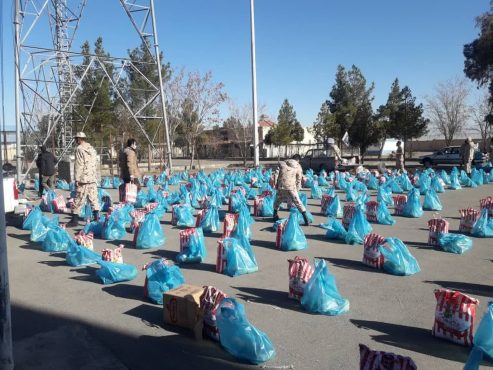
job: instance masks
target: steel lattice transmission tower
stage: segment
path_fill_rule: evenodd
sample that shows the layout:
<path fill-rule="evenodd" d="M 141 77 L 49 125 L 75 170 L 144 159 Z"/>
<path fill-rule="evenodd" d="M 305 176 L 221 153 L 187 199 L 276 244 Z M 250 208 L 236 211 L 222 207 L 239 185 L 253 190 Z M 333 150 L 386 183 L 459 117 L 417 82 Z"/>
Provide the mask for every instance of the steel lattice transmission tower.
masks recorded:
<path fill-rule="evenodd" d="M 97 69 L 102 77 L 100 83 L 107 80 L 115 96 L 129 113 L 136 128 L 140 129 L 153 148 L 157 136 L 150 137 L 145 129 L 145 122 L 150 119 L 158 120 L 164 126 L 166 150 L 165 158 L 170 169 L 172 164 L 165 96 L 153 0 L 118 0 L 122 9 L 121 16 L 128 19 L 129 28 L 133 28 L 151 56 L 159 78 L 157 82 L 150 81 L 140 69 L 139 64 L 134 62 L 128 57 L 103 57 L 96 55 L 85 55 L 72 49 L 72 43 L 82 20 L 87 0 L 15 0 L 15 62 L 16 78 L 15 91 L 17 166 L 17 174 L 19 182 L 33 165 L 34 160 L 25 163 L 24 172 L 22 167 L 24 154 L 38 145 L 47 143 L 50 139 L 60 148 L 59 157 L 71 148 L 74 127 L 84 128 L 91 114 L 97 95 L 93 97 L 92 103 L 84 107 L 85 114 L 81 114 L 75 98 L 89 74 L 88 71 Z M 148 84 L 144 88 L 149 94 L 149 98 L 137 107 L 133 106 L 122 89 L 121 84 L 129 72 L 140 75 Z M 150 106 L 158 107 L 155 114 L 151 116 L 145 114 Z M 51 32 L 51 40 L 39 36 L 47 33 L 47 28 Z M 40 27 L 45 32 L 38 32 Z"/>

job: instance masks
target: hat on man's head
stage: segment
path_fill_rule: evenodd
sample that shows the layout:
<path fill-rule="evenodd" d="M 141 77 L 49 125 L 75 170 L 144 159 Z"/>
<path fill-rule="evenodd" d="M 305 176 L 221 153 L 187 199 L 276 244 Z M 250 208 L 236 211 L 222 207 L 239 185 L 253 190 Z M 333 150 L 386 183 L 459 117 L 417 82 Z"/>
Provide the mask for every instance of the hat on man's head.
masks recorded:
<path fill-rule="evenodd" d="M 467 142 L 472 142 L 473 141 L 471 137 L 467 137 Z"/>
<path fill-rule="evenodd" d="M 83 132 L 79 132 L 77 133 L 76 133 L 74 137 L 77 138 L 86 138 L 86 136 Z"/>

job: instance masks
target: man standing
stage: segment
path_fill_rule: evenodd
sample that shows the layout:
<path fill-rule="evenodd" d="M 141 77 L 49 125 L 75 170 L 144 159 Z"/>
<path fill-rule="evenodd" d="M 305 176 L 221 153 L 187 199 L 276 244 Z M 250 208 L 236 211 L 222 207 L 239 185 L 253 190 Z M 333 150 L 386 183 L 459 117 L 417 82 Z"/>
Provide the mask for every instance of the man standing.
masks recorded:
<path fill-rule="evenodd" d="M 401 141 L 399 139 L 396 144 L 397 147 L 396 152 L 396 169 L 401 172 L 404 171 L 404 152 L 403 150 Z"/>
<path fill-rule="evenodd" d="M 125 183 L 129 183 L 133 181 L 138 182 L 140 175 L 137 159 L 136 150 L 137 147 L 136 140 L 132 138 L 127 140 L 127 146 L 121 154 L 119 163 L 120 167 L 120 176 Z"/>
<path fill-rule="evenodd" d="M 75 139 L 77 146 L 75 153 L 75 162 L 74 173 L 76 189 L 76 196 L 72 210 L 72 218 L 68 225 L 69 226 L 78 226 L 78 216 L 87 198 L 91 206 L 94 219 L 98 219 L 99 210 L 99 206 L 97 188 L 97 155 L 96 151 L 86 140 L 86 136 L 83 132 L 79 132 L 75 135 Z"/>
<path fill-rule="evenodd" d="M 474 143 L 471 137 L 468 137 L 464 143 L 461 147 L 461 152 L 463 165 L 465 165 L 465 170 L 468 175 L 471 174 L 472 168 L 472 162 L 474 158 L 474 154 L 475 152 L 478 148 L 478 144 Z"/>
<path fill-rule="evenodd" d="M 36 164 L 39 171 L 40 178 L 39 195 L 41 197 L 43 193 L 43 190 L 49 190 L 54 188 L 55 182 L 55 158 L 53 154 L 47 150 L 46 145 L 40 145 L 40 152 L 36 160 Z"/>
<path fill-rule="evenodd" d="M 290 208 L 293 204 L 302 214 L 306 226 L 310 225 L 306 214 L 306 210 L 299 197 L 298 191 L 301 187 L 302 173 L 302 169 L 299 163 L 293 159 L 289 159 L 283 162 L 280 162 L 280 169 L 276 185 L 277 191 L 274 203 L 274 212 L 273 217 L 274 221 L 278 221 L 278 211 L 281 203 L 286 202 Z"/>

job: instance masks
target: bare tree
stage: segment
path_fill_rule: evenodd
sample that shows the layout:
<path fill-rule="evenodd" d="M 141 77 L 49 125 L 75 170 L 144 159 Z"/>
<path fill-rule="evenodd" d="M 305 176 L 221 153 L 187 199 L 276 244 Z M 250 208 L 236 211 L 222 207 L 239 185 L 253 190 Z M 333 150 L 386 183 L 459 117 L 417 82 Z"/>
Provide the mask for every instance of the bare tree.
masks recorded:
<path fill-rule="evenodd" d="M 483 151 L 488 151 L 488 147 L 487 140 L 491 137 L 492 133 L 492 127 L 487 120 L 487 116 L 492 112 L 492 107 L 490 103 L 488 94 L 482 94 L 484 95 L 478 96 L 474 104 L 470 106 L 471 120 L 471 129 L 481 135 Z"/>
<path fill-rule="evenodd" d="M 184 85 L 184 99 L 181 108 L 181 124 L 186 141 L 191 149 L 190 168 L 192 168 L 196 152 L 198 141 L 207 126 L 211 126 L 219 121 L 219 106 L 227 99 L 227 95 L 223 91 L 224 83 L 214 83 L 212 79 L 212 73 L 208 72 L 203 76 L 196 72 L 192 72 L 188 74 L 186 85 Z"/>
<path fill-rule="evenodd" d="M 465 79 L 456 78 L 438 84 L 435 89 L 435 95 L 426 98 L 427 105 L 426 106 L 428 116 L 432 124 L 442 136 L 443 135 L 447 146 L 451 145 L 454 138 L 461 133 L 469 117 L 469 108 L 466 102 L 469 92 Z"/>
<path fill-rule="evenodd" d="M 180 124 L 183 104 L 185 97 L 185 87 L 184 83 L 185 73 L 185 69 L 181 68 L 180 70 L 173 69 L 171 72 L 171 77 L 169 82 L 165 84 L 165 92 L 167 101 L 166 105 L 168 116 L 169 134 L 171 145 L 174 146 L 175 142 L 178 138 L 178 128 Z"/>
<path fill-rule="evenodd" d="M 240 154 L 243 159 L 243 165 L 246 166 L 247 159 L 249 156 L 249 145 L 253 140 L 254 129 L 253 120 L 253 109 L 251 104 L 246 104 L 240 107 L 239 107 L 231 100 L 229 100 L 229 118 L 224 123 L 225 128 L 228 128 L 233 136 L 235 142 L 238 143 Z M 265 113 L 266 107 L 265 103 L 258 106 L 259 117 L 260 116 Z"/>

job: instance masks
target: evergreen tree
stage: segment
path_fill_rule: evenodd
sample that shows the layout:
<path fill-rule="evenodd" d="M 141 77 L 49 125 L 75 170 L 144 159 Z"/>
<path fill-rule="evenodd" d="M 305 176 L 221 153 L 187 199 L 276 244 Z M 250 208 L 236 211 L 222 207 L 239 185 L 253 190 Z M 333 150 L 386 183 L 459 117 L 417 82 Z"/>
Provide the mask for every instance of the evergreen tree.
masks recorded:
<path fill-rule="evenodd" d="M 312 131 L 317 142 L 322 142 L 326 146 L 329 138 L 338 138 L 338 128 L 335 123 L 335 116 L 331 114 L 328 102 L 326 100 L 322 105 L 318 114 L 317 118 L 312 127 Z"/>
<path fill-rule="evenodd" d="M 287 99 L 285 99 L 279 111 L 278 118 L 278 122 L 274 129 L 272 136 L 273 144 L 277 146 L 285 145 L 285 156 L 287 156 L 287 146 L 294 140 L 293 135 L 293 131 L 295 128 L 296 124 L 300 125 L 296 118 L 296 114 L 294 110 L 292 105 L 290 105 Z"/>
<path fill-rule="evenodd" d="M 479 16 L 476 20 L 477 25 L 480 29 L 480 34 L 475 40 L 468 44 L 464 45 L 463 53 L 465 58 L 465 64 L 464 71 L 466 76 L 470 79 L 477 82 L 481 86 L 489 85 L 489 96 L 490 108 L 493 108 L 493 0 L 490 3 L 490 11 L 486 12 Z M 493 113 L 490 109 L 490 113 L 487 117 L 488 121 L 493 125 Z"/>
<path fill-rule="evenodd" d="M 352 124 L 348 132 L 349 134 L 350 145 L 359 147 L 362 158 L 364 160 L 367 148 L 371 145 L 377 143 L 381 136 L 381 129 L 374 117 L 370 101 L 367 101 L 360 104 L 357 110 Z"/>

